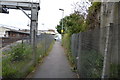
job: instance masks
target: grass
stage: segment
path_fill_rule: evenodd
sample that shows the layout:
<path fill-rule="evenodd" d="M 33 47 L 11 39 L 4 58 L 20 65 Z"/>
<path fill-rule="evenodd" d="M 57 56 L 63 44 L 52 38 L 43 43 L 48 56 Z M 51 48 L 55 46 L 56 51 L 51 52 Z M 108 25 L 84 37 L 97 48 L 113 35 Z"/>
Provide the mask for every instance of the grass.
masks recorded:
<path fill-rule="evenodd" d="M 37 48 L 37 56 L 38 54 L 37 62 L 41 63 L 42 62 L 43 62 L 44 57 L 48 56 L 49 53 L 52 49 L 54 44 L 54 40 L 50 45 L 50 47 L 46 50 L 48 51 L 44 51 L 42 48 L 46 46 L 42 46 L 39 44 Z"/>
<path fill-rule="evenodd" d="M 2 74 L 3 78 L 18 78 L 24 76 L 22 74 L 22 72 L 23 74 L 22 69 L 24 69 L 25 65 L 26 67 L 28 63 L 32 60 L 32 56 L 31 47 L 28 45 L 23 44 L 19 44 L 15 46 L 13 47 L 12 47 L 11 51 L 5 52 L 4 55 L 7 54 L 5 55 L 7 56 L 3 57 L 2 62 Z M 29 67 L 28 68 L 29 70 Z"/>
<path fill-rule="evenodd" d="M 26 44 L 19 44 L 11 48 L 11 50 L 7 52 L 3 52 L 4 56 L 2 60 L 2 67 L 3 65 L 2 70 L 2 77 L 5 78 L 22 78 L 26 77 L 29 73 L 33 71 L 35 68 L 34 64 L 35 64 L 33 59 L 33 55 L 31 46 Z M 38 62 L 42 62 L 43 58 L 48 55 L 49 51 L 51 50 L 54 43 L 53 41 L 50 45 L 50 47 L 46 52 L 46 54 L 44 50 L 44 45 L 46 45 L 42 42 L 38 44 L 37 43 L 36 54 L 36 58 L 37 62 L 36 60 L 37 64 Z"/>
<path fill-rule="evenodd" d="M 62 42 L 62 46 L 64 47 L 65 51 L 66 54 L 70 64 L 72 68 L 73 73 L 75 71 L 76 71 L 75 59 L 74 61 L 75 58 L 72 56 L 72 53 L 70 47 L 71 46 L 70 39 L 70 37 L 71 39 L 70 34 L 64 34 L 64 36 Z"/>

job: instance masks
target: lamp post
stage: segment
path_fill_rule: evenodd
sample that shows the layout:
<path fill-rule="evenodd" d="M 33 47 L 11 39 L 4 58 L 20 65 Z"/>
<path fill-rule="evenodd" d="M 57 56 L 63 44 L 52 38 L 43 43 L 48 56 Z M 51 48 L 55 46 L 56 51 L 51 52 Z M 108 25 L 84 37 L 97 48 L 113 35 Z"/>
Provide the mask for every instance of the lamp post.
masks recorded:
<path fill-rule="evenodd" d="M 63 19 L 64 13 L 64 9 L 58 9 L 62 11 L 62 26 L 61 33 L 63 37 L 63 31 L 64 33 L 63 26 Z"/>

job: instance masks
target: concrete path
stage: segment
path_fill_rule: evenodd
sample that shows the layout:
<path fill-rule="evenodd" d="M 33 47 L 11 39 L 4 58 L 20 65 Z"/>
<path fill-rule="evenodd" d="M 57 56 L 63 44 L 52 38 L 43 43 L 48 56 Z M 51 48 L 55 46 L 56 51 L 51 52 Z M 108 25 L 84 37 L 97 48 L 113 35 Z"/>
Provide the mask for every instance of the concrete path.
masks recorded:
<path fill-rule="evenodd" d="M 71 71 L 70 66 L 68 62 L 67 57 L 65 55 L 64 50 L 61 46 L 61 43 L 59 42 L 55 42 L 55 45 L 54 45 L 52 50 L 49 55 L 49 56 L 46 57 L 42 65 L 40 65 L 34 73 L 35 74 L 31 77 L 34 78 L 77 78 L 76 74 L 75 73 Z"/>

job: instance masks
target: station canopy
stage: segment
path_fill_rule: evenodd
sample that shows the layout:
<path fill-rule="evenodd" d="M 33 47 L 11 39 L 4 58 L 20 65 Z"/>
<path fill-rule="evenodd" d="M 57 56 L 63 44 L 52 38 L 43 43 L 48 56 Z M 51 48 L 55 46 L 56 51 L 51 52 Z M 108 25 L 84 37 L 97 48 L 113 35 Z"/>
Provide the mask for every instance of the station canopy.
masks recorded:
<path fill-rule="evenodd" d="M 18 9 L 18 7 L 22 8 L 23 10 L 31 10 L 31 7 L 36 7 L 37 5 L 38 9 L 39 9 L 39 3 L 40 3 L 40 0 L 0 0 L 0 9 L 6 9 L 7 8 L 7 9 Z M 35 5 L 31 5 L 31 4 L 35 4 Z M 3 11 L 2 12 L 6 11 L 6 10 Z M 1 8 L 1 7 L 3 7 Z M 1 11 L 0 11 L 1 12 Z"/>
<path fill-rule="evenodd" d="M 39 0 L 0 0 L 0 1 L 7 2 L 5 1 L 10 2 L 28 2 L 39 3 L 41 1 Z"/>

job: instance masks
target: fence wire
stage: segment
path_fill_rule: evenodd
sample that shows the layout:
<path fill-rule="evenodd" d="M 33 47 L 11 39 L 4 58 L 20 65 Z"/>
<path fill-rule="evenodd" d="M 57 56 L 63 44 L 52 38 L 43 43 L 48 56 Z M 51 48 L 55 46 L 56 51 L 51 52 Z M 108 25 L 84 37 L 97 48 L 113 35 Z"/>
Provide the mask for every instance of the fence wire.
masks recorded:
<path fill-rule="evenodd" d="M 41 62 L 43 57 L 45 56 L 54 40 L 54 35 L 46 34 L 42 34 L 39 36 L 37 36 L 37 40 L 36 40 L 37 42 L 36 43 L 37 45 L 35 49 L 35 52 L 32 53 L 32 46 L 30 44 L 30 38 L 23 38 L 18 42 L 20 43 L 15 43 L 15 45 L 11 45 L 10 49 L 7 51 L 8 50 L 2 51 L 2 77 L 5 78 L 23 78 L 30 72 L 34 69 L 34 65 L 36 64 L 35 61 L 38 63 L 39 62 Z M 35 58 L 34 56 L 35 54 Z"/>
<path fill-rule="evenodd" d="M 75 63 L 77 67 L 78 72 L 81 78 L 101 78 L 103 70 L 103 68 L 104 58 L 107 57 L 106 69 L 104 77 L 105 76 L 107 78 L 118 78 L 119 74 L 118 74 L 120 69 L 120 65 L 118 57 L 118 51 L 120 50 L 118 46 L 118 42 L 120 37 L 118 37 L 119 35 L 118 31 L 120 30 L 118 26 L 120 26 L 117 24 L 111 24 L 111 26 L 101 28 L 97 28 L 93 30 L 90 30 L 85 32 L 81 32 L 77 34 L 73 34 L 71 37 L 71 49 L 72 55 L 74 58 Z M 107 53 L 108 55 L 106 56 L 104 55 L 105 51 L 106 39 L 108 27 L 110 28 L 109 31 L 110 32 L 109 36 L 108 45 L 107 49 L 108 49 Z"/>
<path fill-rule="evenodd" d="M 2 77 L 2 51 L 0 50 L 0 80 Z M 0 49 L 2 47 L 2 39 L 0 39 Z"/>

